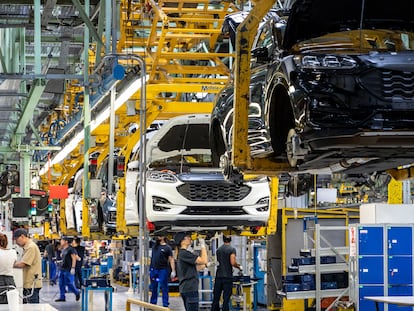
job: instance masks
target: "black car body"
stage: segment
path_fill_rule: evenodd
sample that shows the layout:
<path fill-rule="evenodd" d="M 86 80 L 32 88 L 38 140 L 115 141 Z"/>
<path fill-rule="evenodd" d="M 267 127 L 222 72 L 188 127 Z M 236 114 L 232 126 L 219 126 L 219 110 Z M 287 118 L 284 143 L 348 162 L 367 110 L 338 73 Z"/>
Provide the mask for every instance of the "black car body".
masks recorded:
<path fill-rule="evenodd" d="M 412 2 L 408 0 L 397 0 L 391 4 L 386 0 L 351 0 L 342 2 L 323 0 L 297 0 L 290 10 L 286 25 L 275 23 L 273 48 L 270 62 L 252 69 L 251 101 L 249 115 L 249 142 L 252 157 L 267 157 L 279 162 L 285 160 L 300 171 L 327 170 L 333 172 L 361 173 L 378 171 L 414 162 L 414 24 L 410 11 Z M 218 95 L 211 119 L 211 137 L 214 157 L 229 156 L 231 149 L 231 136 L 233 100 L 233 86 L 229 86 Z M 254 93 L 257 82 L 262 85 L 263 95 Z"/>

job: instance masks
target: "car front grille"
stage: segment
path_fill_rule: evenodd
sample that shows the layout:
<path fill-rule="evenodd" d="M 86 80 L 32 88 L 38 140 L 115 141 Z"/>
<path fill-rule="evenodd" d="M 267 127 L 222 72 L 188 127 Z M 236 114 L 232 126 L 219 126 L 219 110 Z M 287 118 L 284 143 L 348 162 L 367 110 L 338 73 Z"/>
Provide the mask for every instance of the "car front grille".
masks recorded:
<path fill-rule="evenodd" d="M 211 183 L 207 183 L 203 182 L 198 183 L 192 182 L 194 183 L 186 183 L 181 185 L 177 187 L 177 190 L 182 196 L 191 201 L 212 202 L 220 202 L 239 201 L 243 199 L 250 193 L 251 189 L 249 186 L 243 185 L 238 185 L 231 183 L 223 182 Z"/>
<path fill-rule="evenodd" d="M 391 100 L 396 98 L 406 100 L 412 100 L 414 96 L 414 72 L 395 71 L 387 70 L 382 70 L 381 74 L 383 86 L 383 95 L 386 100 Z"/>
<path fill-rule="evenodd" d="M 190 206 L 184 210 L 181 214 L 188 215 L 199 215 L 197 216 L 204 215 L 245 215 L 246 213 L 241 207 L 237 206 L 227 207 L 229 206 Z"/>
<path fill-rule="evenodd" d="M 377 97 L 381 98 L 385 101 L 412 101 L 414 94 L 414 72 L 409 72 L 392 70 L 382 69 L 376 69 L 370 71 L 362 76 L 361 82 L 363 86 Z"/>

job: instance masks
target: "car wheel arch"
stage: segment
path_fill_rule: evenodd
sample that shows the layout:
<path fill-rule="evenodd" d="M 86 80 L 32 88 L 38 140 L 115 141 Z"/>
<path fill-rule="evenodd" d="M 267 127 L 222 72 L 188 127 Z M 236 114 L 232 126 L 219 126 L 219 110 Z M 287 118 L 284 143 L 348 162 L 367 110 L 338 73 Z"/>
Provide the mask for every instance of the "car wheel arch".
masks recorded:
<path fill-rule="evenodd" d="M 213 119 L 211 123 L 210 136 L 210 144 L 212 152 L 212 156 L 213 166 L 218 167 L 220 159 L 220 156 L 224 154 L 227 150 L 228 147 L 227 147 L 223 137 L 223 133 L 219 120 L 215 119 Z"/>
<path fill-rule="evenodd" d="M 272 143 L 272 147 L 276 155 L 284 154 L 286 150 L 286 142 L 289 131 L 293 128 L 295 128 L 295 120 L 291 100 L 286 87 L 282 81 L 283 81 L 279 76 L 276 81 L 272 82 L 266 91 L 267 115 L 267 120 Z"/>

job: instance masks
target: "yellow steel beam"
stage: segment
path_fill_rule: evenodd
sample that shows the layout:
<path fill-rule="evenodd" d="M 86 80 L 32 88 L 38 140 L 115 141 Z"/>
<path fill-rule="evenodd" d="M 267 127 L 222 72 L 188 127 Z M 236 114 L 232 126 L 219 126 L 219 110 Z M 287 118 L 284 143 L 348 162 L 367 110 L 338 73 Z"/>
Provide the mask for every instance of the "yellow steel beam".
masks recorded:
<path fill-rule="evenodd" d="M 254 36 L 256 32 L 260 22 L 265 15 L 272 7 L 276 0 L 256 0 L 253 8 L 243 22 L 238 26 L 236 34 L 236 55 L 234 75 L 235 81 L 234 107 L 233 126 L 234 124 L 233 134 L 232 163 L 234 166 L 243 170 L 253 167 L 250 155 L 250 149 L 247 143 L 248 131 L 248 122 L 249 100 L 250 96 L 249 91 L 251 71 L 250 68 L 251 50 Z"/>
<path fill-rule="evenodd" d="M 280 173 L 285 172 L 292 171 L 290 165 L 284 162 L 275 162 L 269 159 L 265 158 L 250 158 L 249 156 L 249 161 L 252 165 L 243 169 L 243 174 L 252 174 L 272 176 L 276 176 L 276 177 L 280 175 Z"/>
<path fill-rule="evenodd" d="M 116 195 L 116 228 L 117 232 L 120 232 L 125 234 L 129 232 L 128 231 L 126 224 L 125 215 L 125 207 L 126 199 L 125 201 L 126 191 L 126 181 L 125 176 L 118 179 L 118 184 L 119 188 Z"/>
<path fill-rule="evenodd" d="M 399 181 L 413 179 L 414 177 L 414 166 L 412 166 L 405 168 L 401 168 L 391 169 L 386 172 L 394 178 L 394 179 Z"/>
<path fill-rule="evenodd" d="M 119 188 L 117 195 L 117 210 L 116 227 L 118 232 L 128 233 L 128 229 L 126 225 L 125 216 L 124 218 L 125 212 L 125 203 L 126 185 L 125 183 L 126 171 L 124 177 L 118 178 Z M 133 149 L 140 139 L 141 135 L 140 130 L 138 130 L 129 137 L 128 141 L 120 151 L 120 155 L 125 156 L 125 163 L 128 163 Z M 148 128 L 151 123 L 157 118 L 157 113 L 153 111 L 151 114 L 151 112 L 147 113 L 147 116 L 145 128 Z"/>
<path fill-rule="evenodd" d="M 270 203 L 270 209 L 269 218 L 267 226 L 266 234 L 269 235 L 275 234 L 277 229 L 277 223 L 278 203 L 278 199 L 279 179 L 276 177 L 272 177 L 270 181 L 270 188 L 271 192 Z"/>
<path fill-rule="evenodd" d="M 209 102 L 192 103 L 190 102 L 161 102 L 159 108 L 160 108 L 159 117 L 161 119 L 166 119 L 177 116 L 185 114 L 200 113 L 204 113 L 208 114 L 212 112 L 213 103 Z"/>

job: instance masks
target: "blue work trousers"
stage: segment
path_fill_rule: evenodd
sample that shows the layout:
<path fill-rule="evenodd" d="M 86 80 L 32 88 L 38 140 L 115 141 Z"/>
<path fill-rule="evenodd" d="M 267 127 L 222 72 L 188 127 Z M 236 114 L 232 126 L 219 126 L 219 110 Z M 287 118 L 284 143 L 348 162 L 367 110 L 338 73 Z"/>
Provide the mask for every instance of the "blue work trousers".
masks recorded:
<path fill-rule="evenodd" d="M 75 287 L 74 282 L 74 275 L 71 274 L 70 271 L 65 270 L 61 270 L 60 272 L 59 279 L 60 299 L 65 299 L 66 286 L 68 290 L 76 295 L 80 295 L 80 291 Z"/>
<path fill-rule="evenodd" d="M 168 284 L 169 276 L 169 269 L 155 269 L 151 268 L 150 270 L 151 288 L 151 292 L 152 292 L 150 300 L 151 304 L 157 304 L 158 294 L 158 292 L 159 286 L 162 292 L 162 299 L 163 305 L 164 307 L 168 307 L 169 303 Z"/>
<path fill-rule="evenodd" d="M 50 282 L 55 283 L 56 283 L 57 276 L 56 275 L 56 264 L 54 260 L 48 260 L 49 270 L 49 278 Z"/>

